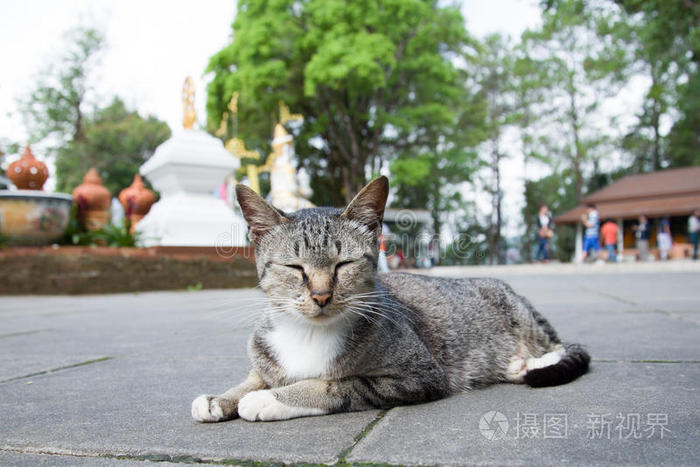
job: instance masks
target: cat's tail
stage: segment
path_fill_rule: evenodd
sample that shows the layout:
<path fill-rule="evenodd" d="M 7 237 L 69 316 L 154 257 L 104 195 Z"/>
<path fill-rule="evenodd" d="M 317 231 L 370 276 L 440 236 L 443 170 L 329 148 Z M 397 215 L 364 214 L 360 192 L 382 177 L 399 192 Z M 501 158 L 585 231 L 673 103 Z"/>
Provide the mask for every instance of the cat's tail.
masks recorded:
<path fill-rule="evenodd" d="M 529 359 L 527 362 L 527 371 L 524 377 L 524 382 L 532 387 L 543 387 L 559 385 L 568 383 L 574 380 L 588 371 L 590 360 L 590 356 L 583 347 L 577 344 L 563 344 L 563 346 L 556 350 L 548 353 L 539 358 Z"/>

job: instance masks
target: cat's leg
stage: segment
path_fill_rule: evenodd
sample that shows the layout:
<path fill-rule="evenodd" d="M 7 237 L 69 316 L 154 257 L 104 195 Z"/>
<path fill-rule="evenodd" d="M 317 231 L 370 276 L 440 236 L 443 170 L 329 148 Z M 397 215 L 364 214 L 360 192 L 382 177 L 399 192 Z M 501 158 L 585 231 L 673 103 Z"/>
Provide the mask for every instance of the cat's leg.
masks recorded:
<path fill-rule="evenodd" d="M 538 357 L 532 357 L 526 352 L 524 352 L 526 356 L 522 356 L 523 352 L 511 358 L 505 373 L 505 379 L 510 382 L 515 383 L 525 383 L 525 377 L 529 371 L 544 368 L 548 366 L 554 365 L 559 362 L 564 354 L 564 350 L 562 345 L 558 344 L 551 347 L 551 351 L 542 354 Z"/>
<path fill-rule="evenodd" d="M 237 417 L 239 401 L 247 394 L 253 391 L 257 391 L 267 387 L 256 370 L 251 370 L 247 378 L 240 384 L 217 396 L 213 395 L 201 395 L 193 401 L 191 410 L 192 416 L 196 421 L 203 422 L 217 422 L 231 419 Z"/>
<path fill-rule="evenodd" d="M 527 372 L 527 367 L 526 360 L 519 355 L 514 355 L 510 360 L 508 367 L 507 366 L 505 377 L 507 381 L 514 383 L 524 383 L 524 378 Z"/>
<path fill-rule="evenodd" d="M 250 421 L 271 421 L 341 412 L 365 410 L 376 408 L 389 408 L 397 405 L 435 400 L 448 395 L 447 382 L 439 386 L 439 380 L 431 381 L 419 381 L 386 377 L 352 377 L 337 381 L 330 381 L 314 379 L 304 380 L 288 386 L 250 392 L 239 401 L 238 410 L 240 417 Z"/>

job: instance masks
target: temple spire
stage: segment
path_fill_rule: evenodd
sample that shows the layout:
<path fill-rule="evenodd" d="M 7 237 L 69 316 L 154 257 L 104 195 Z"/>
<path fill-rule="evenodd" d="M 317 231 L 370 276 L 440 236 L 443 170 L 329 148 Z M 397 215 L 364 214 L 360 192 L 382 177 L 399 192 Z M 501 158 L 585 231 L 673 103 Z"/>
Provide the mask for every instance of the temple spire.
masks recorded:
<path fill-rule="evenodd" d="M 196 114 L 194 104 L 195 91 L 193 79 L 188 75 L 183 85 L 182 95 L 183 115 L 183 127 L 186 129 L 193 129 L 193 126 L 196 120 Z"/>

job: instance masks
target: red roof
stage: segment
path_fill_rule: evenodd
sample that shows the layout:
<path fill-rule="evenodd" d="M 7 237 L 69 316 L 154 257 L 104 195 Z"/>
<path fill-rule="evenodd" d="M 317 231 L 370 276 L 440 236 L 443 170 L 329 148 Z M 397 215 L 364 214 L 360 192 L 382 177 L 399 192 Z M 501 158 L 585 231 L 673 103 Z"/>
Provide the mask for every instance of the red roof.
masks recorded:
<path fill-rule="evenodd" d="M 623 178 L 583 198 L 579 206 L 556 217 L 554 222 L 567 224 L 579 222 L 587 204 L 591 203 L 596 204 L 601 218 L 608 217 L 618 219 L 635 218 L 642 214 L 653 217 L 668 215 L 688 215 L 700 207 L 700 166 L 666 170 L 645 174 L 631 175 Z"/>

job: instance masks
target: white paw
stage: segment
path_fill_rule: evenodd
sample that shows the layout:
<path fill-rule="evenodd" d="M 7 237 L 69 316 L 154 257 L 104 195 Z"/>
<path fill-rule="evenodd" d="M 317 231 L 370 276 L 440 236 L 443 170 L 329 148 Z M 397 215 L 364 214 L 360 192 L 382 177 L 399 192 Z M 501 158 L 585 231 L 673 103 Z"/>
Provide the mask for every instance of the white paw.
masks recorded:
<path fill-rule="evenodd" d="M 270 390 L 259 390 L 248 393 L 240 400 L 238 406 L 238 413 L 240 417 L 250 421 L 266 421 L 283 420 L 298 417 L 313 415 L 320 415 L 325 413 L 323 410 L 314 408 L 293 407 L 285 404 L 276 399 L 274 393 Z"/>
<path fill-rule="evenodd" d="M 514 356 L 511 360 L 507 369 L 506 373 L 506 377 L 510 382 L 517 383 L 523 383 L 525 375 L 527 370 L 526 363 L 524 359 L 518 356 Z"/>
<path fill-rule="evenodd" d="M 207 395 L 201 395 L 193 401 L 191 411 L 192 417 L 199 422 L 217 422 L 224 419 L 224 413 L 215 396 Z"/>

